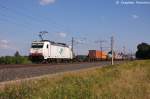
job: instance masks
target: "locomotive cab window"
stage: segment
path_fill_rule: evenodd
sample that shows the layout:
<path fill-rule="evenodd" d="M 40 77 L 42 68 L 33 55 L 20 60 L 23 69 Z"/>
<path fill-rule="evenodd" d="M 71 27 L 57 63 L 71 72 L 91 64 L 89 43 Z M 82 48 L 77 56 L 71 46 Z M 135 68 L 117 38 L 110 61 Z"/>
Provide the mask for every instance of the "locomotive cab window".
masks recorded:
<path fill-rule="evenodd" d="M 48 44 L 47 43 L 47 48 L 49 48 Z"/>
<path fill-rule="evenodd" d="M 30 47 L 35 48 L 43 48 L 43 44 L 32 44 L 32 46 Z"/>

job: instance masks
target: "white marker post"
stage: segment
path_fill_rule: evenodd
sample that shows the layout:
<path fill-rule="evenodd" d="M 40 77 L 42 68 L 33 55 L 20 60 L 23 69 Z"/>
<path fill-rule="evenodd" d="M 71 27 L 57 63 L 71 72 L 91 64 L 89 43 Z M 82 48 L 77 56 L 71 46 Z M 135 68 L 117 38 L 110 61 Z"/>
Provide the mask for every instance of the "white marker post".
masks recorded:
<path fill-rule="evenodd" d="M 111 65 L 114 65 L 114 37 L 112 35 L 111 40 L 111 46 L 112 56 L 111 61 Z"/>

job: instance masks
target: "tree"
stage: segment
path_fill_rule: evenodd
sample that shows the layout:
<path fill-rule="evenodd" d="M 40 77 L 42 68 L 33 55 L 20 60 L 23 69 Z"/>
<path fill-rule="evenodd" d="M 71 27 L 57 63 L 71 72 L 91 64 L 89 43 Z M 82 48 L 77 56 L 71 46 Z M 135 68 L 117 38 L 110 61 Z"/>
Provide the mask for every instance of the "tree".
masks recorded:
<path fill-rule="evenodd" d="M 137 48 L 138 49 L 136 53 L 136 57 L 140 59 L 150 59 L 150 45 L 146 43 L 142 43 L 138 45 Z"/>
<path fill-rule="evenodd" d="M 14 55 L 16 57 L 20 56 L 20 55 L 19 51 L 16 51 Z"/>

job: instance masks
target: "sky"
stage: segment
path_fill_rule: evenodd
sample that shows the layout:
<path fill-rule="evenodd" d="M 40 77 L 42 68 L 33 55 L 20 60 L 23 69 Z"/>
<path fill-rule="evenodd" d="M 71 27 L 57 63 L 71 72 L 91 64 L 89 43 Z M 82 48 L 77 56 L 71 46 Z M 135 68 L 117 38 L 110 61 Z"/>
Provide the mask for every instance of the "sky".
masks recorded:
<path fill-rule="evenodd" d="M 104 40 L 103 45 L 103 50 L 108 51 L 110 50 L 110 37 L 113 36 L 115 41 L 115 50 L 119 52 L 123 51 L 123 46 L 127 53 L 133 52 L 132 53 L 136 52 L 136 48 L 139 43 L 143 42 L 150 43 L 150 13 L 150 0 L 0 0 L 0 56 L 13 55 L 17 51 L 19 51 L 21 55 L 28 55 L 31 44 L 33 40 L 39 40 L 38 33 L 41 31 L 48 31 L 48 34 L 44 35 L 44 38 L 53 41 L 66 43 L 70 45 L 71 43 L 71 38 L 74 37 L 75 41 L 75 46 L 74 46 L 76 54 L 87 54 L 90 49 L 99 50 L 100 47 L 97 41 Z"/>

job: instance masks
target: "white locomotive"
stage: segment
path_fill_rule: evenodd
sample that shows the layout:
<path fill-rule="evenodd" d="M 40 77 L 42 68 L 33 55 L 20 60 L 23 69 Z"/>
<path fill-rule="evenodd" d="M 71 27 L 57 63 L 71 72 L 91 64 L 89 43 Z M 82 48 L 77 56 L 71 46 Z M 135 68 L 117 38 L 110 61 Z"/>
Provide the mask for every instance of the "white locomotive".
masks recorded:
<path fill-rule="evenodd" d="M 33 41 L 30 49 L 30 58 L 33 62 L 36 61 L 40 62 L 44 61 L 51 62 L 56 61 L 54 62 L 61 61 L 68 61 L 73 59 L 73 54 L 71 46 L 69 46 L 63 43 L 58 43 L 47 40 L 43 40 L 39 41 Z"/>

